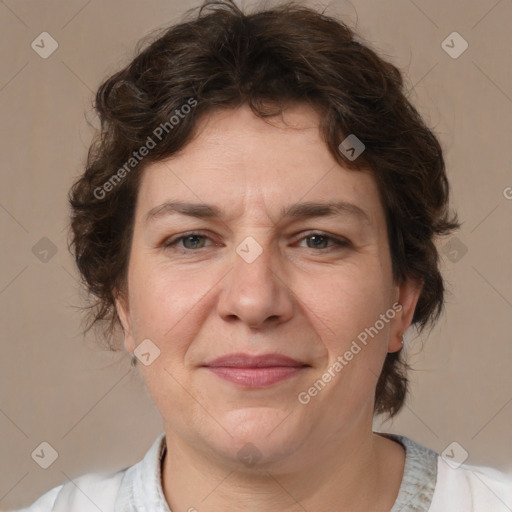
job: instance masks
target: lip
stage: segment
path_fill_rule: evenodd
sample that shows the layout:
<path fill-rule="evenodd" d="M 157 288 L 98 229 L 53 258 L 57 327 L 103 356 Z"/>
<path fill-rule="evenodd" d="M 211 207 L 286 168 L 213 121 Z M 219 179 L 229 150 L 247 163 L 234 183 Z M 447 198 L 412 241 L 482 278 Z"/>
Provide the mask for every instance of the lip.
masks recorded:
<path fill-rule="evenodd" d="M 216 358 L 202 366 L 213 367 L 251 368 L 285 367 L 295 367 L 308 366 L 290 357 L 275 353 L 264 354 L 260 355 L 253 355 L 242 353 L 234 353 Z"/>
<path fill-rule="evenodd" d="M 297 375 L 310 366 L 287 356 L 275 354 L 251 355 L 240 353 L 223 356 L 215 359 L 207 363 L 203 366 L 221 378 L 241 386 L 250 388 L 267 387 Z"/>

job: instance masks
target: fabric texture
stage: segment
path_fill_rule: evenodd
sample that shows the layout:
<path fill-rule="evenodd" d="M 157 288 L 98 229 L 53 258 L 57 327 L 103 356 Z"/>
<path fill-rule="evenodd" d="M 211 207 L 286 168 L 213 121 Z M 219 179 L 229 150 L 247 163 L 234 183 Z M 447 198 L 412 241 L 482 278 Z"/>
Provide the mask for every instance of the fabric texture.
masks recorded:
<path fill-rule="evenodd" d="M 435 452 L 406 437 L 392 434 L 379 434 L 401 443 L 406 451 L 404 473 L 397 498 L 390 512 L 512 512 L 512 475 L 485 467 L 462 465 L 455 467 L 449 464 Z M 93 473 L 84 475 L 50 490 L 31 505 L 18 512 L 90 512 L 95 509 L 104 512 L 171 512 L 165 499 L 161 481 L 161 464 L 166 451 L 165 434 L 161 433 L 142 460 L 136 464 L 113 473 Z M 190 509 L 198 508 L 198 504 L 190 503 Z"/>

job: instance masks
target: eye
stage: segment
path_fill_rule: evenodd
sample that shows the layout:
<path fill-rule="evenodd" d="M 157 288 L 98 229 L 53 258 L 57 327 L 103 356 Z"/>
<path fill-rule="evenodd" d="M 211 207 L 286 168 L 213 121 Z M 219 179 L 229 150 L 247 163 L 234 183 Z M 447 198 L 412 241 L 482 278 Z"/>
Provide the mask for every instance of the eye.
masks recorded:
<path fill-rule="evenodd" d="M 306 240 L 307 248 L 314 249 L 327 250 L 346 248 L 353 246 L 348 240 L 332 236 L 322 232 L 312 232 L 300 239 L 300 242 Z M 207 236 L 200 232 L 188 232 L 177 237 L 169 239 L 163 243 L 163 247 L 168 248 L 174 247 L 191 251 L 202 249 L 209 245 L 205 245 L 207 240 L 212 240 Z"/>
<path fill-rule="evenodd" d="M 205 235 L 201 233 L 197 232 L 190 232 L 182 235 L 178 237 L 164 242 L 163 246 L 166 248 L 178 246 L 179 242 L 183 242 L 183 245 L 178 248 L 190 250 L 200 249 L 205 247 L 204 242 L 209 238 Z"/>
<path fill-rule="evenodd" d="M 325 233 L 319 232 L 315 232 L 309 234 L 300 240 L 306 240 L 307 246 L 308 248 L 317 249 L 342 248 L 346 248 L 351 246 L 351 244 L 348 240 L 334 237 Z M 329 241 L 332 243 L 329 245 Z"/>

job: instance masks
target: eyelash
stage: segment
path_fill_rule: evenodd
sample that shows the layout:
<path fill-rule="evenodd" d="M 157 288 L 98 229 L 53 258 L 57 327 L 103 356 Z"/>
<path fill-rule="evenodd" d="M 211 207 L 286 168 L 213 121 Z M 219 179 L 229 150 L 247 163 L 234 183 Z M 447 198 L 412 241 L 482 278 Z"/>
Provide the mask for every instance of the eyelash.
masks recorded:
<path fill-rule="evenodd" d="M 318 251 L 329 252 L 334 249 L 342 249 L 352 247 L 352 243 L 346 239 L 338 238 L 320 231 L 314 231 L 316 232 L 311 232 L 301 238 L 299 241 L 310 238 L 315 236 L 319 236 L 325 239 L 332 241 L 334 245 L 326 248 L 318 249 L 306 247 L 306 248 L 317 252 Z M 206 238 L 211 238 L 201 232 L 193 231 L 182 234 L 176 238 L 167 240 L 162 244 L 165 249 L 176 247 L 178 243 L 189 237 L 198 236 Z M 196 249 L 190 249 L 183 247 L 179 248 L 186 252 L 194 252 L 207 247 L 203 247 Z"/>

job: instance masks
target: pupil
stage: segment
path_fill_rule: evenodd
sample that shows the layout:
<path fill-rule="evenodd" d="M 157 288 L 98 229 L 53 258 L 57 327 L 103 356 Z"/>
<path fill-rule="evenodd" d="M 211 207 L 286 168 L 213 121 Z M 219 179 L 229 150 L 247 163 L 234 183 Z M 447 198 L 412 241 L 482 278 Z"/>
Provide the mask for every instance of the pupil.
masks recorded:
<path fill-rule="evenodd" d="M 309 238 L 314 241 L 313 242 L 314 247 L 318 247 L 320 245 L 325 241 L 325 237 L 318 235 L 314 235 Z M 316 243 L 316 242 L 320 242 L 321 243 Z"/>
<path fill-rule="evenodd" d="M 190 245 L 193 247 L 191 248 L 197 248 L 197 245 L 199 241 L 200 237 L 199 235 L 192 235 L 188 237 L 184 240 L 191 241 L 192 241 Z"/>

